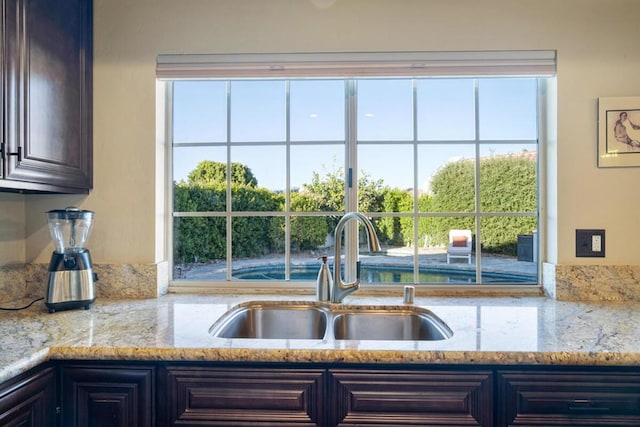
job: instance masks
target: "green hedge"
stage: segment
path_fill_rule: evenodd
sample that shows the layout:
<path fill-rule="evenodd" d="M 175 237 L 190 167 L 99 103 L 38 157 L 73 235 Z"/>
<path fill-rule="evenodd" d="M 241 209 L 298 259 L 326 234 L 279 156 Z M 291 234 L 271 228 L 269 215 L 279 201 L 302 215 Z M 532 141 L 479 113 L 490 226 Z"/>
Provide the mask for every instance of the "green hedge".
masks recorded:
<path fill-rule="evenodd" d="M 292 250 L 297 251 L 315 249 L 325 244 L 326 235 L 330 232 L 327 217 L 308 216 L 291 216 L 291 242 Z M 317 198 L 310 194 L 305 194 L 298 192 L 291 192 L 291 210 L 295 212 L 313 211 L 316 210 Z M 284 242 L 284 234 L 282 239 Z"/>
<path fill-rule="evenodd" d="M 226 219 L 222 217 L 177 217 L 174 222 L 174 257 L 177 262 L 206 262 L 226 258 Z M 278 234 L 278 230 L 283 231 L 282 218 L 265 216 L 232 217 L 233 246 L 232 251 L 233 257 L 247 257 L 262 256 L 272 252 L 279 251 L 283 241 Z M 223 213 L 226 209 L 226 197 L 225 188 L 222 184 L 192 185 L 177 182 L 174 186 L 174 210 L 180 212 L 201 212 L 210 211 Z M 233 212 L 248 211 L 282 211 L 284 204 L 284 195 L 276 194 L 262 188 L 256 188 L 239 184 L 232 184 L 232 208 Z"/>
<path fill-rule="evenodd" d="M 339 211 L 344 209 L 344 171 L 339 168 L 323 177 L 314 172 L 311 184 L 305 184 L 302 189 L 291 193 L 291 246 L 293 251 L 313 250 L 324 244 L 326 235 L 334 229 L 339 218 L 315 216 L 294 215 L 298 212 Z M 536 163 L 527 155 L 515 156 L 495 156 L 482 159 L 480 163 L 481 211 L 486 212 L 503 212 L 536 211 Z M 474 211 L 475 173 L 473 161 L 461 160 L 444 165 L 432 178 L 430 192 L 418 197 L 418 211 L 423 212 L 457 212 L 470 213 Z M 174 220 L 175 262 L 205 262 L 226 259 L 226 219 L 222 217 L 179 217 Z M 226 212 L 225 181 L 226 165 L 205 160 L 189 176 L 189 182 L 174 183 L 174 210 L 180 212 Z M 474 217 L 436 217 L 420 218 L 418 225 L 418 242 L 413 242 L 413 219 L 396 217 L 376 218 L 374 222 L 382 243 L 390 246 L 423 245 L 426 236 L 431 245 L 447 244 L 449 230 L 458 228 L 475 230 Z M 233 257 L 252 257 L 284 252 L 284 217 L 260 216 L 240 217 L 232 217 Z M 233 212 L 252 211 L 284 211 L 284 195 L 259 187 L 249 168 L 243 165 L 232 164 L 232 208 Z M 528 234 L 537 227 L 534 217 L 496 216 L 482 219 L 483 251 L 516 255 L 517 234 Z M 384 186 L 381 180 L 372 180 L 363 172 L 359 181 L 361 198 L 359 210 L 371 212 L 411 212 L 413 208 L 413 195 L 409 192 Z"/>
<path fill-rule="evenodd" d="M 381 243 L 393 246 L 404 246 L 410 244 L 413 238 L 413 218 L 388 217 L 373 220 Z M 412 194 L 403 190 L 385 188 L 382 199 L 383 200 L 380 212 L 411 212 L 413 203 Z"/>
<path fill-rule="evenodd" d="M 536 164 L 525 151 L 523 155 L 503 156 L 495 156 L 481 159 L 480 164 L 481 212 L 507 213 L 512 212 L 536 212 Z M 432 196 L 422 196 L 419 201 L 420 210 L 426 212 L 459 212 L 469 213 L 474 211 L 475 179 L 475 170 L 474 161 L 462 160 L 445 165 L 434 177 L 431 183 Z M 482 218 L 482 249 L 487 252 L 517 255 L 517 234 L 530 234 L 537 226 L 536 218 L 509 216 L 505 217 L 496 216 Z M 423 218 L 420 222 L 419 231 L 422 238 L 428 234 L 431 244 L 447 244 L 449 229 L 466 229 L 475 230 L 474 217 Z"/>

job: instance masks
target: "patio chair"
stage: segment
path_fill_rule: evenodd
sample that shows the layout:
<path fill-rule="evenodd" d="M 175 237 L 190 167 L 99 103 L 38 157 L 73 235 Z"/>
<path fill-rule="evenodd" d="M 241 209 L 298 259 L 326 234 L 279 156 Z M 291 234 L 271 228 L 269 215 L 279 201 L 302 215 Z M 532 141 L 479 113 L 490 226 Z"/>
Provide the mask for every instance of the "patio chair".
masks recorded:
<path fill-rule="evenodd" d="M 471 230 L 450 230 L 449 235 L 449 244 L 447 250 L 447 264 L 449 264 L 451 258 L 467 258 L 469 264 L 471 264 L 472 238 Z"/>

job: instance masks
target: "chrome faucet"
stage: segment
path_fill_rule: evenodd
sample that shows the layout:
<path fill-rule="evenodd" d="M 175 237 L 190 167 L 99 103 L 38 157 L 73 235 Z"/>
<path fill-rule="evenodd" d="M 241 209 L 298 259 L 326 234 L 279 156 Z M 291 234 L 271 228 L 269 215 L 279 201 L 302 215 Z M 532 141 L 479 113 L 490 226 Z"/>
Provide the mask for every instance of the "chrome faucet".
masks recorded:
<path fill-rule="evenodd" d="M 347 222 L 353 219 L 359 220 L 364 226 L 367 233 L 369 250 L 373 252 L 377 252 L 381 250 L 379 241 L 376 233 L 370 220 L 362 214 L 358 212 L 349 212 L 342 217 L 335 228 L 334 244 L 335 248 L 334 263 L 334 278 L 330 294 L 331 302 L 336 303 L 341 303 L 344 298 L 349 294 L 359 289 L 360 281 L 359 270 L 355 281 L 348 283 L 343 283 L 341 272 L 341 243 L 343 230 Z"/>

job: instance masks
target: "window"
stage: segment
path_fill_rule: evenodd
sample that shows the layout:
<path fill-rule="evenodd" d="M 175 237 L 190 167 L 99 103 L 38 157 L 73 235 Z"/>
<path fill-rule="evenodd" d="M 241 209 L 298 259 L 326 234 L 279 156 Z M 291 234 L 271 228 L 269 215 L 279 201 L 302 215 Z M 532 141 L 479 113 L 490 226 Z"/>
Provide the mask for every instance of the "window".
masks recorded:
<path fill-rule="evenodd" d="M 359 252 L 362 286 L 384 287 L 410 283 L 423 286 L 538 285 L 539 165 L 540 87 L 547 77 L 485 75 L 447 76 L 330 76 L 320 72 L 316 75 L 264 77 L 233 76 L 195 79 L 167 78 L 172 168 L 172 242 L 173 282 L 175 286 L 309 286 L 314 283 L 322 255 L 334 256 L 332 231 L 343 213 L 357 210 L 371 217 L 384 250 L 380 254 L 367 253 L 363 245 Z M 345 233 L 343 253 L 355 260 L 359 244 L 367 241 L 355 229 Z M 471 238 L 452 237 L 455 230 L 464 230 Z"/>

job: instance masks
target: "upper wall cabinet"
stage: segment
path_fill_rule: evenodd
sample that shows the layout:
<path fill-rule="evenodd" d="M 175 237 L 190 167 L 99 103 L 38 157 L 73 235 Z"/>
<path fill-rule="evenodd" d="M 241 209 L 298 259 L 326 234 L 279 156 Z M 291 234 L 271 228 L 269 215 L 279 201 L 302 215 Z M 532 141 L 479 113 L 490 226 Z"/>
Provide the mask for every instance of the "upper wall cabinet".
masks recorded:
<path fill-rule="evenodd" d="M 2 71 L 2 151 L 0 159 L 0 191 L 87 193 L 92 186 L 92 0 L 3 0 L 2 39 L 3 52 Z"/>

